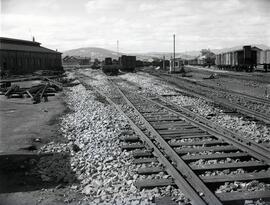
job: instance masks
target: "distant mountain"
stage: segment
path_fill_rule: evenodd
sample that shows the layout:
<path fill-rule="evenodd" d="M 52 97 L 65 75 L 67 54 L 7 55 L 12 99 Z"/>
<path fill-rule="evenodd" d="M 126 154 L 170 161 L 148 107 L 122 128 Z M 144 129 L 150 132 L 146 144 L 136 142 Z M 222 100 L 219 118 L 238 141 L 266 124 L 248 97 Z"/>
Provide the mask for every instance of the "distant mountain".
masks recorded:
<path fill-rule="evenodd" d="M 95 47 L 83 47 L 85 48 L 81 48 L 64 51 L 62 57 L 64 57 L 68 55 L 71 56 L 91 57 L 91 59 L 95 59 L 96 58 L 100 60 L 102 60 L 106 57 L 110 57 L 114 59 L 118 59 L 117 53 L 116 51 Z M 148 52 L 144 53 L 119 53 L 119 55 L 135 55 L 138 60 L 152 61 L 152 60 L 157 58 L 162 59 L 164 55 L 166 59 L 170 59 L 173 54 L 170 52 Z M 180 58 L 188 59 L 192 58 L 197 57 L 200 55 L 200 51 L 188 51 L 186 52 L 179 52 L 175 54 L 177 58 L 182 57 Z M 226 52 L 226 51 L 238 49 L 244 47 L 242 46 L 235 46 L 235 47 L 219 49 L 209 49 L 213 52 L 217 54 L 218 53 Z M 264 50 L 266 49 L 270 49 L 270 47 L 262 44 L 254 44 L 251 46 L 255 46 Z"/>
<path fill-rule="evenodd" d="M 63 59 L 66 56 L 72 56 L 91 57 L 91 59 L 93 59 L 98 58 L 96 59 L 102 60 L 106 57 L 110 57 L 114 59 L 117 59 L 117 52 L 115 51 L 110 50 L 96 47 L 83 47 L 85 48 L 81 48 L 64 51 L 62 55 Z M 119 53 L 119 55 L 135 55 L 138 60 L 141 60 L 150 61 L 157 58 L 162 59 L 164 55 L 166 59 L 170 59 L 172 55 L 172 53 L 166 52 L 149 52 L 147 53 Z M 185 53 L 176 53 L 176 57 L 189 58 L 193 56 L 188 55 Z"/>
<path fill-rule="evenodd" d="M 85 48 L 81 48 L 64 51 L 62 55 L 64 57 L 68 55 L 69 56 L 76 56 L 87 57 L 91 57 L 91 59 L 95 59 L 96 58 L 101 60 L 105 58 L 106 57 L 110 57 L 114 59 L 117 59 L 117 52 L 106 49 L 95 47 L 83 47 Z M 124 53 L 119 53 L 119 55 L 122 55 Z"/>

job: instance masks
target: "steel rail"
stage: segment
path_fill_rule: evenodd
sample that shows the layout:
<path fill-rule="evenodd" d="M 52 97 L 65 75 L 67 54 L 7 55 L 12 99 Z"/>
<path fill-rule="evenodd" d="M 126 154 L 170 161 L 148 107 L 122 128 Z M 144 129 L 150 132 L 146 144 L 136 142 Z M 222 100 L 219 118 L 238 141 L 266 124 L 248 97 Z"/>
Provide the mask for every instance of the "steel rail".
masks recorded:
<path fill-rule="evenodd" d="M 248 139 L 246 139 L 227 129 L 214 124 L 210 121 L 200 116 L 195 114 L 188 110 L 184 108 L 181 108 L 181 111 L 185 113 L 186 114 L 184 114 L 180 112 L 180 108 L 176 107 L 177 111 L 167 106 L 153 100 L 147 98 L 143 96 L 140 96 L 143 98 L 148 101 L 152 103 L 154 103 L 180 116 L 188 121 L 194 125 L 211 134 L 219 138 L 223 139 L 229 143 L 250 154 L 254 157 L 260 160 L 265 162 L 266 164 L 270 165 L 270 154 L 269 149 L 259 144 Z M 172 103 L 166 103 L 169 105 L 174 106 Z M 192 117 L 188 117 L 187 115 L 191 116 Z"/>
<path fill-rule="evenodd" d="M 266 124 L 270 124 L 270 119 L 268 115 L 251 110 L 244 107 L 240 105 L 234 104 L 236 103 L 231 103 L 227 100 L 226 99 L 224 103 L 224 99 L 216 97 L 206 96 L 198 92 L 193 89 L 188 88 L 184 87 L 185 88 L 181 88 L 181 90 L 189 95 L 197 97 L 199 96 L 204 99 L 209 101 L 209 99 L 214 103 L 230 109 L 233 109 L 244 115 L 251 117 L 266 123 Z M 175 82 L 176 79 L 171 79 L 169 80 L 159 75 L 154 74 L 150 73 L 153 75 L 160 77 L 164 80 L 170 83 L 181 87 L 181 85 L 179 85 L 179 82 Z M 175 81 L 170 81 L 173 80 Z M 193 94 L 195 93 L 196 95 Z"/>
<path fill-rule="evenodd" d="M 137 116 L 141 117 L 140 118 L 155 137 L 155 139 L 164 150 L 164 151 L 171 159 L 175 163 L 177 168 L 180 172 L 192 186 L 201 196 L 207 203 L 208 204 L 222 205 L 222 202 L 217 198 L 215 194 L 213 194 L 203 182 L 193 171 L 176 152 L 162 137 L 155 129 L 144 117 L 137 109 L 134 105 L 126 96 L 119 87 L 114 84 L 113 84 L 115 87 L 126 101 L 134 110 Z"/>
<path fill-rule="evenodd" d="M 174 75 L 163 73 L 159 73 L 162 75 L 163 75 L 177 79 L 179 79 L 189 83 L 195 84 L 203 87 L 208 88 L 215 90 L 219 90 L 227 93 L 241 96 L 247 98 L 252 101 L 259 103 L 263 103 L 269 105 L 270 107 L 270 100 L 254 96 L 248 94 L 242 93 L 232 90 L 230 90 L 223 88 L 211 85 L 209 85 L 205 83 L 198 81 L 192 81 L 188 79 L 186 79 L 182 77 L 176 76 L 172 76 Z"/>

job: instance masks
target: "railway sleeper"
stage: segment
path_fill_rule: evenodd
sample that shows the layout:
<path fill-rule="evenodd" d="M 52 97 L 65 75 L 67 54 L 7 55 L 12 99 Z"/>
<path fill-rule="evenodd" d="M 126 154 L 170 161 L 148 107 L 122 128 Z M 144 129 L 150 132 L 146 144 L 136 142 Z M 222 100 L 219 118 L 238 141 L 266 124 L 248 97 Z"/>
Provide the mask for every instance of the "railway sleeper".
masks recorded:
<path fill-rule="evenodd" d="M 186 142 L 169 142 L 169 145 L 173 147 L 186 146 L 194 146 L 192 145 L 199 146 L 207 146 L 220 145 L 224 145 L 228 144 L 227 145 L 229 144 L 227 143 L 222 140 L 214 140 L 210 141 L 202 141 Z"/>
<path fill-rule="evenodd" d="M 266 191 L 262 191 L 244 192 L 233 192 L 217 193 L 216 196 L 222 201 L 224 205 L 242 205 L 244 200 L 254 200 L 259 199 L 270 200 L 270 191 L 268 190 Z"/>
<path fill-rule="evenodd" d="M 157 158 L 153 157 L 149 158 L 137 158 L 133 160 L 133 163 L 136 164 L 142 164 L 153 163 L 158 162 Z"/>
<path fill-rule="evenodd" d="M 162 135 L 162 136 L 164 140 L 179 139 L 184 139 L 199 138 L 212 137 L 212 138 L 215 136 L 208 134 L 197 134 L 199 135 L 195 134 L 196 135 L 192 134 L 193 135 L 187 134 L 183 134 L 179 135 L 180 134 L 176 135 Z"/>
<path fill-rule="evenodd" d="M 154 156 L 151 150 L 135 150 L 137 151 L 133 151 L 132 155 L 134 158 L 149 157 L 154 157 Z"/>
<path fill-rule="evenodd" d="M 150 180 L 146 179 L 142 179 L 144 180 L 139 180 L 135 181 L 134 185 L 139 189 L 141 190 L 144 189 L 149 189 L 157 187 L 163 187 L 171 185 L 171 186 L 175 186 L 174 180 L 172 179 L 152 179 Z"/>
<path fill-rule="evenodd" d="M 162 172 L 163 172 L 166 170 L 162 167 L 147 167 L 145 168 L 141 168 L 137 170 L 137 173 L 143 175 L 147 175 L 156 174 Z"/>
<path fill-rule="evenodd" d="M 121 141 L 130 142 L 141 142 L 140 138 L 138 136 L 134 135 L 129 135 L 131 136 L 121 136 L 120 139 Z"/>
<path fill-rule="evenodd" d="M 228 175 L 210 176 L 200 176 L 200 177 L 204 182 L 205 183 L 222 183 L 227 182 L 242 181 L 259 180 L 265 181 L 270 180 L 270 171 L 265 171 L 267 172 L 258 172 L 252 173 L 254 172 L 248 173 L 244 173 L 233 175 Z"/>
<path fill-rule="evenodd" d="M 146 147 L 142 144 L 134 143 L 133 144 L 129 144 L 123 145 L 121 147 L 122 150 L 129 150 L 142 149 Z"/>
<path fill-rule="evenodd" d="M 210 170 L 216 170 L 229 169 L 233 169 L 244 168 L 248 170 L 253 170 L 266 168 L 269 166 L 265 164 L 265 163 L 257 161 L 250 161 L 248 162 L 227 163 L 211 164 L 210 164 L 198 166 L 199 165 L 192 165 L 190 166 L 193 171 L 200 172 Z"/>
<path fill-rule="evenodd" d="M 185 155 L 180 157 L 186 162 L 189 162 L 198 160 L 203 159 L 207 160 L 208 159 L 216 159 L 233 158 L 246 159 L 250 158 L 250 155 L 248 153 L 242 152 L 230 152 L 232 153 L 215 154 L 215 153 L 207 155 L 206 154 L 200 155 L 201 154 L 191 155 Z"/>
<path fill-rule="evenodd" d="M 198 152 L 211 151 L 215 152 L 219 151 L 228 152 L 235 151 L 239 151 L 239 149 L 234 146 L 228 145 L 230 146 L 217 146 L 207 147 L 191 148 L 175 148 L 176 153 L 179 154 L 195 153 Z"/>

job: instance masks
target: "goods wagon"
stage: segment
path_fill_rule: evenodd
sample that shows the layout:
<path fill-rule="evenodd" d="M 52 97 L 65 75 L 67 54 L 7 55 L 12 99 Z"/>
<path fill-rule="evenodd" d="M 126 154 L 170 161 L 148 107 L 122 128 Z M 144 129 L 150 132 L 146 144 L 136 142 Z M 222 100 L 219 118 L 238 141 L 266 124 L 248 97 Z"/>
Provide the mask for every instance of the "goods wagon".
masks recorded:
<path fill-rule="evenodd" d="M 122 55 L 120 58 L 120 67 L 121 71 L 134 72 L 136 67 L 136 56 L 130 56 Z"/>
<path fill-rule="evenodd" d="M 266 71 L 270 69 L 270 51 L 268 48 L 267 50 L 263 50 L 257 53 L 257 64 L 262 65 L 263 65 L 263 67 L 265 70 Z"/>
<path fill-rule="evenodd" d="M 249 46 L 245 46 L 241 49 L 239 49 L 222 53 L 216 55 L 216 59 L 215 62 L 218 68 L 222 69 L 240 71 L 253 71 L 254 69 L 258 64 L 258 56 L 260 56 L 261 49 L 254 47 Z"/>
<path fill-rule="evenodd" d="M 102 70 L 105 74 L 110 75 L 117 75 L 119 72 L 119 68 L 121 67 L 117 64 L 113 64 L 112 58 L 108 57 L 106 58 L 105 59 L 102 64 Z"/>

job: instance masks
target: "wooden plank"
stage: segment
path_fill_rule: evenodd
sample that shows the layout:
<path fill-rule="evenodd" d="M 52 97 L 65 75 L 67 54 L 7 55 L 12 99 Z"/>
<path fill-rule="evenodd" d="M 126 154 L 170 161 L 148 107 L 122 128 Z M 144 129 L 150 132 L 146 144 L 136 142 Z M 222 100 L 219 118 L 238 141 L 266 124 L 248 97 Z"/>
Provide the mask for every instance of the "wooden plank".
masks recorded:
<path fill-rule="evenodd" d="M 234 175 L 229 175 L 211 176 L 200 176 L 201 179 L 206 183 L 212 183 L 227 182 L 242 181 L 257 180 L 268 179 L 269 182 L 270 178 L 270 173 L 269 171 L 267 172 L 249 173 L 245 173 Z"/>
<path fill-rule="evenodd" d="M 141 168 L 137 170 L 137 173 L 140 174 L 144 175 L 151 174 L 155 174 L 160 172 L 164 172 L 164 168 L 160 167 L 148 167 L 144 168 Z"/>
<path fill-rule="evenodd" d="M 261 162 L 254 162 L 256 161 L 252 162 L 243 162 L 233 163 L 215 164 L 210 164 L 200 166 L 194 165 L 190 165 L 191 169 L 195 171 L 212 170 L 221 169 L 225 169 L 234 168 L 232 169 L 241 168 L 260 168 L 267 167 L 267 165 Z"/>
<path fill-rule="evenodd" d="M 202 141 L 186 142 L 169 142 L 169 143 L 172 147 L 185 146 L 199 145 L 203 146 L 202 145 L 206 146 L 215 145 L 222 145 L 227 144 L 227 143 L 221 140 L 215 140 L 209 141 L 205 140 L 207 141 Z"/>
<path fill-rule="evenodd" d="M 152 151 L 149 151 L 143 150 L 141 151 L 135 151 L 132 153 L 133 157 L 137 158 L 142 157 L 153 157 Z"/>
<path fill-rule="evenodd" d="M 200 133 L 204 133 L 204 131 L 203 131 L 198 128 L 194 129 L 186 129 L 170 130 L 158 130 L 159 134 L 164 135 L 168 135 L 181 134 L 179 135 L 184 134 Z"/>
<path fill-rule="evenodd" d="M 175 150 L 178 154 L 182 154 L 198 152 L 209 151 L 235 151 L 239 150 L 239 149 L 233 146 L 217 146 L 219 147 L 214 146 L 212 147 L 207 147 L 191 148 L 180 148 L 182 149 L 176 148 Z"/>
<path fill-rule="evenodd" d="M 31 93 L 27 90 L 26 91 L 26 92 L 29 96 L 32 100 L 33 98 L 33 97 Z"/>
<path fill-rule="evenodd" d="M 161 134 L 162 137 L 168 136 L 173 137 L 181 137 L 188 138 L 194 136 L 207 136 L 205 135 L 210 136 L 208 135 L 212 136 L 206 132 L 202 131 L 199 132 L 188 133 L 184 133 L 178 134 L 180 133 L 172 134 Z"/>
<path fill-rule="evenodd" d="M 172 179 L 154 179 L 150 180 L 146 179 L 142 179 L 144 180 L 139 180 L 135 181 L 134 185 L 139 189 L 149 189 L 157 187 L 162 187 L 170 185 L 175 185 L 175 184 Z"/>
<path fill-rule="evenodd" d="M 147 121 L 150 122 L 163 122 L 180 120 L 180 118 L 178 117 L 173 117 L 175 118 L 171 117 L 172 118 L 166 117 L 168 118 L 159 118 L 161 119 L 155 118 L 148 118 Z"/>
<path fill-rule="evenodd" d="M 172 139 L 178 139 L 193 138 L 198 138 L 211 137 L 215 137 L 209 134 L 202 134 L 196 135 L 198 134 L 194 135 L 185 135 L 181 134 L 184 136 L 176 135 L 177 136 L 169 135 L 162 135 L 163 139 L 167 140 Z"/>
<path fill-rule="evenodd" d="M 169 130 L 180 129 L 178 130 L 189 129 L 196 128 L 195 126 L 189 125 L 182 125 L 174 124 L 170 124 L 168 125 L 160 125 L 152 126 L 157 130 L 164 130 L 164 129 Z"/>
<path fill-rule="evenodd" d="M 135 164 L 141 164 L 148 163 L 157 162 L 159 161 L 155 158 L 137 158 L 139 159 L 134 159 L 133 162 Z"/>
<path fill-rule="evenodd" d="M 121 141 L 130 142 L 136 142 L 140 141 L 140 138 L 138 136 L 134 135 L 130 135 L 126 136 L 121 136 L 120 139 Z"/>
<path fill-rule="evenodd" d="M 187 122 L 182 120 L 175 120 L 177 121 L 168 122 L 166 121 L 157 123 L 155 122 L 151 123 L 151 124 L 153 127 L 158 126 L 163 126 L 178 125 L 184 125 L 182 126 L 187 125 L 191 125 Z"/>
<path fill-rule="evenodd" d="M 178 204 L 177 202 L 172 200 L 172 197 L 165 196 L 163 197 L 155 197 L 155 205 L 178 205 Z"/>
<path fill-rule="evenodd" d="M 270 199 L 270 190 L 266 190 L 268 191 L 261 191 L 243 192 L 232 192 L 218 193 L 216 194 L 219 199 L 223 202 L 238 201 L 250 200 L 255 199 Z M 231 202 L 230 204 L 232 204 Z"/>
<path fill-rule="evenodd" d="M 142 144 L 128 144 L 126 145 L 122 145 L 121 148 L 123 150 L 129 150 L 138 149 L 142 149 L 146 147 Z"/>
<path fill-rule="evenodd" d="M 202 155 L 185 155 L 181 157 L 183 160 L 188 161 L 193 161 L 201 159 L 214 159 L 231 158 L 245 158 L 250 157 L 250 155 L 246 153 L 242 152 L 238 153 L 232 153 L 218 154 L 204 155 L 206 154 Z"/>

